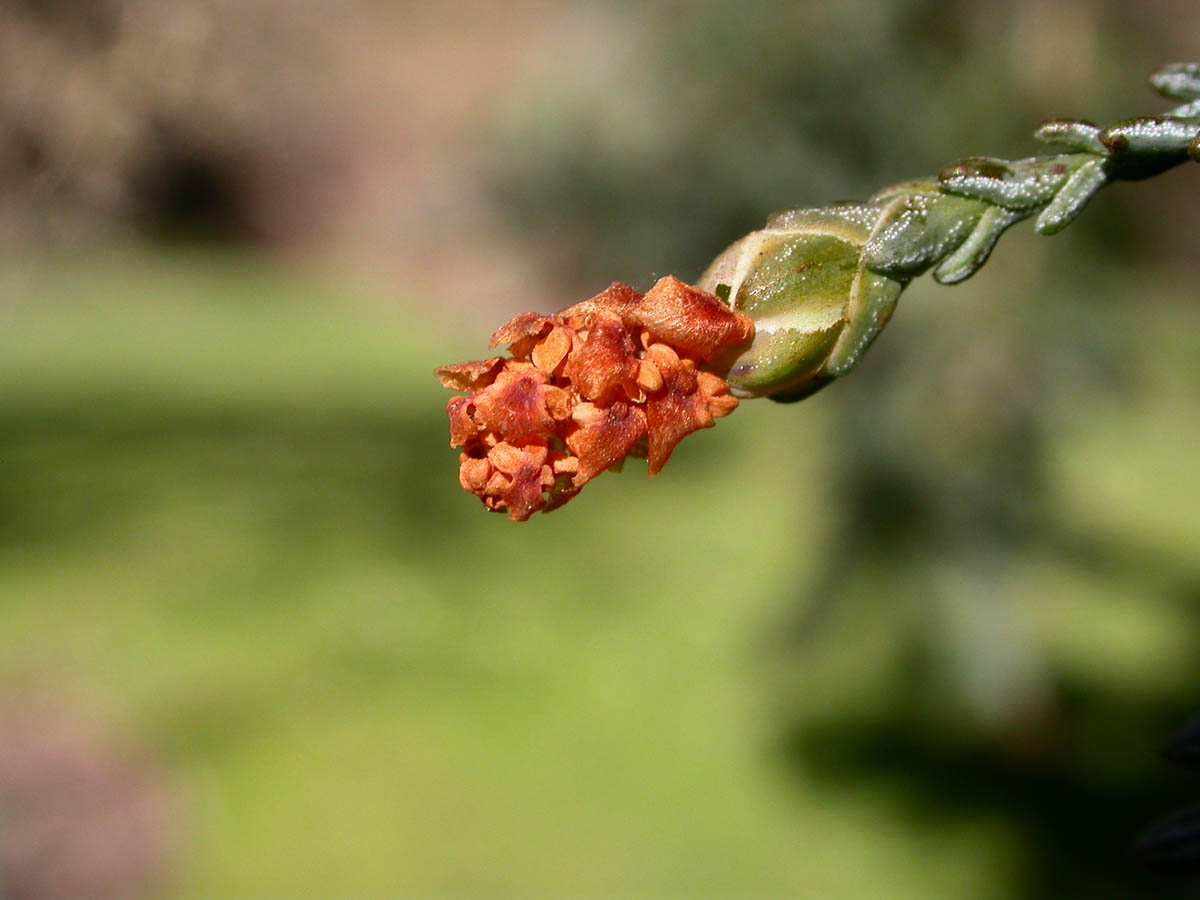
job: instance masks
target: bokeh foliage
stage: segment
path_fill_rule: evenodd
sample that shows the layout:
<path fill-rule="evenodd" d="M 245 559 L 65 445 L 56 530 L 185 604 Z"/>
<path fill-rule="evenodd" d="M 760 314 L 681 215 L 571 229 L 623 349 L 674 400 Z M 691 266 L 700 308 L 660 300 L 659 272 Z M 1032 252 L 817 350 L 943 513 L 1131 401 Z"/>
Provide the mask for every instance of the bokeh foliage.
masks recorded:
<path fill-rule="evenodd" d="M 31 300 L 8 308 L 4 354 L 3 628 L 5 673 L 18 676 L 53 663 L 55 677 L 112 696 L 187 788 L 192 843 L 176 885 L 179 895 L 428 895 L 786 893 L 798 888 L 852 898 L 887 887 L 890 896 L 1054 896 L 1047 886 L 1139 884 L 1110 853 L 1188 784 L 1156 763 L 1154 748 L 1188 701 L 1199 651 L 1190 495 L 1200 488 L 1174 462 L 1200 434 L 1187 362 L 1200 347 L 1194 308 L 1161 309 L 1129 364 L 1156 402 L 1143 408 L 1117 396 L 1044 432 L 1041 516 L 1075 541 L 1064 550 L 1034 528 L 997 549 L 976 532 L 968 542 L 987 563 L 971 569 L 936 530 L 937 502 L 959 503 L 975 455 L 931 478 L 910 456 L 875 474 L 896 496 L 891 519 L 879 519 L 879 492 L 859 498 L 878 528 L 906 519 L 902 547 L 884 533 L 839 534 L 833 523 L 856 514 L 833 474 L 851 448 L 843 443 L 836 391 L 794 409 L 756 402 L 684 446 L 662 477 L 607 476 L 567 509 L 517 528 L 452 488 L 454 461 L 424 379 L 433 363 L 465 352 L 462 342 L 380 313 L 351 292 L 221 256 L 122 257 L 40 274 Z M 837 604 L 818 624 L 804 618 L 824 570 L 838 564 Z M 932 422 L 925 433 L 948 442 L 955 430 Z"/>

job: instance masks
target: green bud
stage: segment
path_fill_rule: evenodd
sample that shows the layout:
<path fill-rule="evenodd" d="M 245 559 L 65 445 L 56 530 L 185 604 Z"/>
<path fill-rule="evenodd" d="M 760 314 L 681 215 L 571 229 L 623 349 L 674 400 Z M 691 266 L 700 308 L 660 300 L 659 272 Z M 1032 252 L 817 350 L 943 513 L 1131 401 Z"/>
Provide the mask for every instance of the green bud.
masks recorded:
<path fill-rule="evenodd" d="M 756 331 L 752 345 L 733 363 L 727 378 L 733 392 L 742 397 L 770 396 L 780 401 L 800 400 L 852 368 L 889 318 L 905 282 L 881 275 L 864 267 L 864 248 L 882 213 L 881 207 L 873 205 L 844 205 L 821 209 L 793 210 L 773 215 L 763 230 L 751 233 L 725 250 L 702 276 L 698 286 L 724 299 L 735 311 L 753 319 Z"/>

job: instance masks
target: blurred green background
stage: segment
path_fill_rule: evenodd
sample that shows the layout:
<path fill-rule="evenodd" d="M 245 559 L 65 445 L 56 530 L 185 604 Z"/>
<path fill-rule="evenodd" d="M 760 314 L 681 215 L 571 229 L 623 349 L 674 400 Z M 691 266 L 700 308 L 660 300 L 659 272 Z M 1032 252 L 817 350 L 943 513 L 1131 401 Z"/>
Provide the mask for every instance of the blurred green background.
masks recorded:
<path fill-rule="evenodd" d="M 1160 898 L 1194 896 L 1197 884 L 1141 869 L 1129 850 L 1145 825 L 1200 796 L 1200 780 L 1160 763 L 1157 749 L 1200 702 L 1200 367 L 1195 166 L 1104 193 L 1066 233 L 1049 240 L 1015 228 L 978 276 L 953 291 L 919 280 L 855 375 L 796 407 L 757 402 L 683 444 L 662 476 L 607 475 L 555 516 L 515 526 L 459 490 L 434 365 L 484 355 L 488 333 L 516 311 L 558 309 L 619 279 L 644 289 L 661 273 L 693 279 L 713 255 L 776 209 L 854 198 L 969 154 L 1030 155 L 1032 127 L 1051 114 L 1110 120 L 1164 109 L 1143 84 L 1159 64 L 1195 56 L 1199 31 L 1180 2 L 812 3 L 452 3 L 95 0 L 74 4 L 12 0 L 0 13 L 0 898 L 618 897 Z"/>

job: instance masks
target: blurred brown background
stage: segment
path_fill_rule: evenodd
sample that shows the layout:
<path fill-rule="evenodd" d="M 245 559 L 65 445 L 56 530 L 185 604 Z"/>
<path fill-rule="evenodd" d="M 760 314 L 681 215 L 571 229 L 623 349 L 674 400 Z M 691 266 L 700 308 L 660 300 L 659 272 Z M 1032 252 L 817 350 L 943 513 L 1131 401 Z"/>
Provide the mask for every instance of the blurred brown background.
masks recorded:
<path fill-rule="evenodd" d="M 1196 58 L 1200 29 L 1188 3 L 647 2 L 7 1 L 0 12 L 0 898 L 460 896 L 1184 897 L 1197 885 L 1140 868 L 1129 850 L 1140 828 L 1200 794 L 1200 781 L 1159 763 L 1157 748 L 1200 700 L 1200 567 L 1197 246 L 1196 167 L 1106 191 L 1066 233 L 1048 240 L 1017 227 L 978 276 L 952 291 L 918 280 L 856 374 L 798 407 L 755 402 L 683 447 L 662 477 L 607 476 L 555 517 L 515 527 L 458 490 L 433 365 L 483 354 L 489 332 L 516 311 L 557 309 L 618 279 L 644 289 L 661 273 L 693 279 L 713 256 L 776 209 L 858 198 L 971 153 L 1015 157 L 1040 152 L 1028 134 L 1052 114 L 1106 121 L 1166 109 L 1144 81 L 1162 63 Z"/>

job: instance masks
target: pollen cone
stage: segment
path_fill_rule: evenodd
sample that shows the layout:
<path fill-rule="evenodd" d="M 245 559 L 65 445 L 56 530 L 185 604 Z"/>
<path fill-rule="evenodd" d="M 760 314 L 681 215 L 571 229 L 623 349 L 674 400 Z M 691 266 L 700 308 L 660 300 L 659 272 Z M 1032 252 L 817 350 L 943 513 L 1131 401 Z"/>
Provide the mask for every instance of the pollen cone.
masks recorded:
<path fill-rule="evenodd" d="M 501 327 L 492 337 L 492 348 L 507 346 L 509 356 L 445 366 L 435 372 L 445 387 L 463 394 L 448 401 L 451 447 L 460 448 L 460 484 L 492 511 L 507 512 L 514 521 L 524 521 L 535 512 L 557 508 L 573 498 L 588 481 L 631 456 L 647 456 L 650 474 L 660 471 L 681 439 L 732 412 L 739 402 L 729 392 L 722 364 L 754 337 L 751 320 L 733 312 L 717 298 L 668 275 L 644 295 L 618 282 L 594 297 L 551 316 L 527 312 Z"/>

